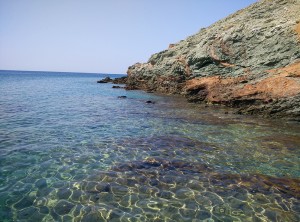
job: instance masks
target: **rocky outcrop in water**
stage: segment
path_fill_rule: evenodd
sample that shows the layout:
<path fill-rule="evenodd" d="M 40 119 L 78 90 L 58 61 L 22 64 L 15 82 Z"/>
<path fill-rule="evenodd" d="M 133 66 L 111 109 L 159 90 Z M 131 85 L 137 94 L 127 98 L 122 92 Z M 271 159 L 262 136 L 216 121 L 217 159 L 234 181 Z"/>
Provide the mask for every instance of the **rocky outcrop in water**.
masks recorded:
<path fill-rule="evenodd" d="M 112 79 L 109 77 L 105 77 L 105 78 L 97 81 L 97 83 L 107 83 L 112 82 Z"/>
<path fill-rule="evenodd" d="M 219 21 L 207 28 L 203 28 L 196 34 L 175 44 L 170 44 L 168 49 L 151 56 L 147 63 L 137 63 L 129 67 L 128 72 L 127 89 L 141 89 L 149 91 L 157 91 L 165 93 L 173 93 L 185 95 L 190 102 L 204 102 L 210 104 L 220 104 L 237 108 L 237 113 L 244 114 L 256 114 L 270 117 L 286 117 L 300 120 L 300 0 L 262 0 Z"/>
<path fill-rule="evenodd" d="M 112 79 L 110 77 L 106 77 L 103 79 L 97 81 L 97 83 L 106 83 L 121 84 L 125 84 L 127 80 L 127 77 L 125 76 L 121 77 Z"/>

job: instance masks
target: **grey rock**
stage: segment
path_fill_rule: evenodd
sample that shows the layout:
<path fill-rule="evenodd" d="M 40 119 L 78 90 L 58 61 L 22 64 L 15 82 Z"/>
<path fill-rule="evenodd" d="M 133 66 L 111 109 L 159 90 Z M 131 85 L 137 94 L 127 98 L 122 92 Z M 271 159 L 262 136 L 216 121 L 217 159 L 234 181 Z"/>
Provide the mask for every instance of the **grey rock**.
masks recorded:
<path fill-rule="evenodd" d="M 98 82 L 96 83 L 107 83 L 112 82 L 112 79 L 109 77 L 105 77 L 104 79 L 96 81 Z"/>
<path fill-rule="evenodd" d="M 295 32 L 300 20 L 300 0 L 262 0 L 225 18 L 206 28 L 202 28 L 198 33 L 170 46 L 165 50 L 152 55 L 146 63 L 137 63 L 129 67 L 127 72 L 126 89 L 142 89 L 148 91 L 157 91 L 165 93 L 174 93 L 189 96 L 186 91 L 186 87 L 190 80 L 217 76 L 223 79 L 244 77 L 234 89 L 242 88 L 244 84 L 256 84 L 272 76 L 269 70 L 287 67 L 293 64 L 300 63 L 300 33 Z M 218 103 L 233 106 L 235 100 L 239 97 L 239 100 L 256 99 L 255 105 L 246 103 L 240 107 L 242 113 L 281 117 L 295 117 L 299 116 L 300 103 L 296 102 L 299 95 L 298 90 L 292 95 L 275 97 L 271 95 L 269 97 L 277 101 L 267 104 L 263 103 L 264 97 L 239 95 L 232 96 L 227 100 L 221 99 Z M 210 87 L 206 87 L 207 94 L 200 95 L 200 99 L 195 98 L 195 95 L 191 95 L 191 100 L 209 102 Z M 300 86 L 300 79 L 295 77 L 293 81 Z M 262 92 L 267 99 L 267 92 Z"/>

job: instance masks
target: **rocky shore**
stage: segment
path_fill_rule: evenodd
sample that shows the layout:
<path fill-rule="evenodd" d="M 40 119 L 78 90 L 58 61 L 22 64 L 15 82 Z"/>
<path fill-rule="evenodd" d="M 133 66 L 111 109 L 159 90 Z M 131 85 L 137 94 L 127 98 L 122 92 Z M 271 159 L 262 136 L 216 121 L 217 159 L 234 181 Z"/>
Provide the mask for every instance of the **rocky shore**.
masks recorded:
<path fill-rule="evenodd" d="M 300 121 L 300 0 L 262 0 L 225 18 L 206 28 L 202 28 L 197 34 L 191 36 L 186 39 L 174 44 L 170 44 L 168 49 L 151 56 L 147 63 L 137 63 L 129 67 L 127 72 L 126 89 L 138 89 L 185 95 L 190 102 L 213 104 L 220 104 L 235 108 L 235 112 L 241 114 L 251 114 L 277 118 L 288 118 Z"/>

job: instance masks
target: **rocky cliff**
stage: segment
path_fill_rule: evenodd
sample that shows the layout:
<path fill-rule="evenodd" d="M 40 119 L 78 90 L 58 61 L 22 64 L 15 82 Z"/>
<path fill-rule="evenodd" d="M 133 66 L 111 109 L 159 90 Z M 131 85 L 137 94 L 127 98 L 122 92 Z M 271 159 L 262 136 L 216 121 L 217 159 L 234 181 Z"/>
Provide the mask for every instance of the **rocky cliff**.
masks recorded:
<path fill-rule="evenodd" d="M 232 107 L 236 107 L 238 113 L 256 114 L 275 117 L 286 117 L 300 120 L 300 0 L 262 0 L 225 18 L 208 27 L 202 29 L 197 33 L 175 44 L 170 44 L 168 49 L 151 56 L 147 63 L 137 63 L 129 67 L 128 72 L 127 89 L 140 89 L 185 95 L 190 102 L 204 102 L 210 104 L 221 104 Z"/>

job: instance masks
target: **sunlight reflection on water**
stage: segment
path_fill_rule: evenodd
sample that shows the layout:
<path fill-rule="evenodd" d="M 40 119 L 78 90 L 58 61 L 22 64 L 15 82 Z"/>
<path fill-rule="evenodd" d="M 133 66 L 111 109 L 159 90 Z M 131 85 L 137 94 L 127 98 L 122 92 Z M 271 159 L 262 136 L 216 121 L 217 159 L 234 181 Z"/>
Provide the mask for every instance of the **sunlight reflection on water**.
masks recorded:
<path fill-rule="evenodd" d="M 43 73 L 43 76 L 33 73 L 25 75 L 0 73 L 0 221 L 7 221 L 193 221 L 253 221 L 272 221 L 276 218 L 283 221 L 299 221 L 299 161 L 300 127 L 296 124 L 228 114 L 224 114 L 224 108 L 206 108 L 199 105 L 186 103 L 184 99 L 173 96 L 163 96 L 136 91 L 126 91 L 122 89 L 112 89 L 112 84 L 97 84 L 100 75 Z M 146 100 L 154 100 L 156 104 L 145 104 Z M 119 99 L 124 94 L 128 99 Z"/>

